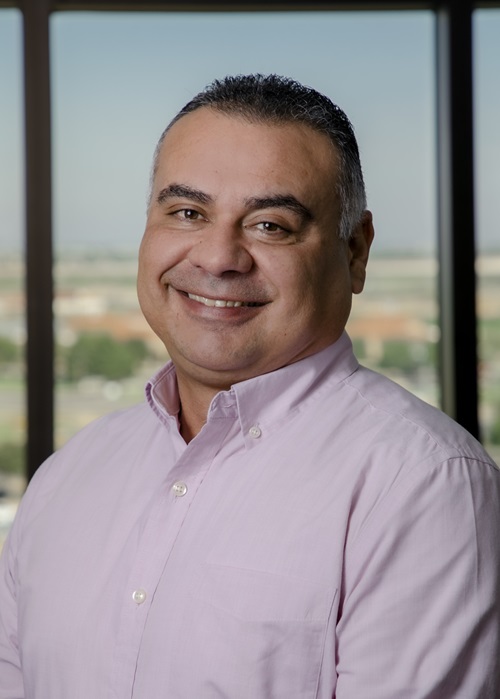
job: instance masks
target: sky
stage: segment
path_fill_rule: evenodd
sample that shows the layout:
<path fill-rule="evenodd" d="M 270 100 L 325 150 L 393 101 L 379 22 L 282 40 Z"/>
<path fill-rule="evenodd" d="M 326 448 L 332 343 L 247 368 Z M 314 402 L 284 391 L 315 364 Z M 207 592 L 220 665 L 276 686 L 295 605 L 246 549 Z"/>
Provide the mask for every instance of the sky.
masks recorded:
<path fill-rule="evenodd" d="M 194 13 L 54 13 L 51 18 L 54 231 L 57 250 L 136 250 L 143 232 L 151 157 L 158 137 L 172 116 L 195 94 L 215 78 L 234 73 L 269 72 L 285 74 L 323 92 L 346 111 L 355 128 L 364 169 L 369 205 L 374 214 L 378 249 L 429 253 L 436 249 L 434 31 L 434 17 L 430 11 L 380 12 Z M 500 231 L 494 215 L 500 189 L 500 41 L 500 10 L 476 10 L 474 31 L 475 47 L 477 218 L 479 244 L 485 248 L 500 248 Z M 0 9 L 0 250 L 21 250 L 23 245 L 23 181 L 21 25 L 19 12 Z"/>

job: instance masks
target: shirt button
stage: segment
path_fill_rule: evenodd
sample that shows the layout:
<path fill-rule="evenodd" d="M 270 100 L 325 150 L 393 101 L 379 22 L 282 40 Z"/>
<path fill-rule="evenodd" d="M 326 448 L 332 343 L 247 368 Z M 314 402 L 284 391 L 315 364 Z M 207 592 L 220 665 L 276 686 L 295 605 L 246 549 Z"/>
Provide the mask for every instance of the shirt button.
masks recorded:
<path fill-rule="evenodd" d="M 249 430 L 249 434 L 252 438 L 257 439 L 260 437 L 262 433 L 260 428 L 258 426 L 254 425 Z"/>
<path fill-rule="evenodd" d="M 181 497 L 185 495 L 187 491 L 187 486 L 184 482 L 178 481 L 173 485 L 172 490 L 175 496 L 177 497 Z"/>
<path fill-rule="evenodd" d="M 135 591 L 134 590 L 132 597 L 133 601 L 137 604 L 140 605 L 144 603 L 147 597 L 146 593 L 143 589 L 139 589 Z"/>

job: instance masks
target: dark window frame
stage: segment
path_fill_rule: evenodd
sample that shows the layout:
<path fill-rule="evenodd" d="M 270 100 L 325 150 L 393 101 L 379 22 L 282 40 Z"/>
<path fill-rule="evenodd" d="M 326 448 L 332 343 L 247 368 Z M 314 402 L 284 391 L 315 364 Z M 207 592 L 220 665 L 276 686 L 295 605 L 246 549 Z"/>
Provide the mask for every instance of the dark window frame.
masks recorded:
<path fill-rule="evenodd" d="M 21 9 L 23 20 L 25 147 L 26 270 L 27 325 L 27 421 L 28 425 L 27 478 L 31 478 L 38 466 L 54 449 L 54 369 L 52 207 L 49 20 L 51 12 L 83 10 L 96 11 L 287 11 L 432 10 L 436 16 L 436 39 L 437 133 L 439 298 L 440 326 L 439 379 L 442 409 L 479 438 L 474 207 L 472 14 L 475 9 L 500 8 L 500 2 L 471 2 L 451 0 L 444 2 L 352 2 L 335 3 L 318 0 L 307 2 L 256 0 L 245 2 L 238 0 L 205 0 L 174 2 L 152 0 L 124 2 L 120 0 L 0 0 L 0 6 Z"/>

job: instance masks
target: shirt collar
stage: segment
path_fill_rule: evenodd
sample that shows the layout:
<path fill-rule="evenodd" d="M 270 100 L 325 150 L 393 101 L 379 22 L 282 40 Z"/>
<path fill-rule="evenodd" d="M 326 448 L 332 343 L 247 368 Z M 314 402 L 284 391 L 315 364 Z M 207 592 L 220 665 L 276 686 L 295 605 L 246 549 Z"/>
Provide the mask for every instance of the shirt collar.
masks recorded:
<path fill-rule="evenodd" d="M 179 424 L 178 417 L 180 409 L 180 405 L 175 368 L 171 360 L 166 365 L 161 368 L 150 380 L 146 385 L 145 390 L 147 402 L 160 421 L 166 425 Z"/>
<path fill-rule="evenodd" d="M 211 402 L 207 421 L 228 417 L 238 417 L 245 444 L 250 447 L 276 430 L 282 422 L 290 419 L 297 412 L 308 408 L 309 403 L 325 392 L 333 390 L 334 385 L 343 381 L 359 367 L 352 351 L 352 344 L 345 331 L 338 341 L 319 352 L 275 371 L 233 385 L 230 390 L 218 393 Z M 174 365 L 169 361 L 146 385 L 146 396 L 149 404 L 159 419 L 166 425 L 177 425 L 180 406 Z"/>

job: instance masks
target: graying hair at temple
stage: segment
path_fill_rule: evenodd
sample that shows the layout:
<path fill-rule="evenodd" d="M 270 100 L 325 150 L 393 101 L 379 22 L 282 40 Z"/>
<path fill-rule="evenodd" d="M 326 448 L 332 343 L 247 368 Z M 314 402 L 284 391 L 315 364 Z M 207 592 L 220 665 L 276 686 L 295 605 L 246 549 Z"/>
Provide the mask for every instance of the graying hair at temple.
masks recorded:
<path fill-rule="evenodd" d="M 221 80 L 215 80 L 181 109 L 164 130 L 156 146 L 151 177 L 151 189 L 157 169 L 160 149 L 168 130 L 184 116 L 202 107 L 208 107 L 225 114 L 238 116 L 251 122 L 276 124 L 293 123 L 302 123 L 327 136 L 333 144 L 339 157 L 340 169 L 335 188 L 341 204 L 341 216 L 339 226 L 339 237 L 347 240 L 361 219 L 366 206 L 366 195 L 358 147 L 352 125 L 345 113 L 326 96 L 311 88 L 291 79 L 273 74 L 269 75 L 254 74 L 229 76 Z"/>

